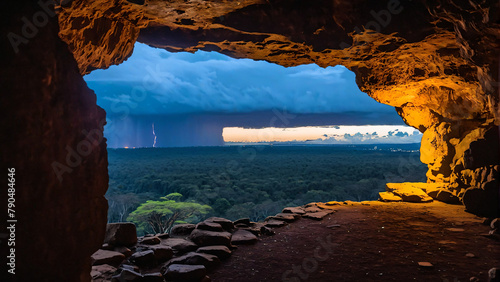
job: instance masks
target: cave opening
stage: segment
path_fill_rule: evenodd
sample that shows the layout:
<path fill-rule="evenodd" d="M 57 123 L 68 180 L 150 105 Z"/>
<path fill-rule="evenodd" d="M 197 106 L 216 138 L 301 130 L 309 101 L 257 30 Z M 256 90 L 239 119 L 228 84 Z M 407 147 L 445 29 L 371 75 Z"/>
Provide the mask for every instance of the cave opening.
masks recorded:
<path fill-rule="evenodd" d="M 388 182 L 425 182 L 426 166 L 419 161 L 421 132 L 405 124 L 393 107 L 379 103 L 358 89 L 354 73 L 342 66 L 322 68 L 314 64 L 286 68 L 275 64 L 247 59 L 234 59 L 215 52 L 172 53 L 136 42 L 134 54 L 125 62 L 105 70 L 96 70 L 84 77 L 89 87 L 96 92 L 98 104 L 106 110 L 108 120 L 103 134 L 107 137 L 110 181 L 106 197 L 109 203 L 108 222 L 134 221 L 139 227 L 138 234 L 158 232 L 143 224 L 134 216 L 147 200 L 160 202 L 167 195 L 179 202 L 197 203 L 202 212 L 177 221 L 196 222 L 208 216 L 224 217 L 233 220 L 247 217 L 254 221 L 262 220 L 288 206 L 298 206 L 318 201 L 376 200 Z"/>

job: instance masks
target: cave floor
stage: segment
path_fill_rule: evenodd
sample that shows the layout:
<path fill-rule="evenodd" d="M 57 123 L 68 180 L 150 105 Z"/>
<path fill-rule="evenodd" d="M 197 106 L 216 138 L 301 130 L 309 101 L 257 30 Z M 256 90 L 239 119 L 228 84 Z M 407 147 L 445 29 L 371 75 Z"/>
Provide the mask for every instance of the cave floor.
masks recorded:
<path fill-rule="evenodd" d="M 228 260 L 224 261 L 215 271 L 209 274 L 213 281 L 405 281 L 469 281 L 471 277 L 476 277 L 483 281 L 487 281 L 487 273 L 490 268 L 500 266 L 500 242 L 484 236 L 490 230 L 489 226 L 482 225 L 483 219 L 465 212 L 463 206 L 446 204 L 437 202 L 423 204 L 419 203 L 398 203 L 364 202 L 332 207 L 338 212 L 329 215 L 320 221 L 302 218 L 285 227 L 275 228 L 276 234 L 272 236 L 264 236 L 254 245 L 239 246 Z M 432 266 L 419 266 L 419 262 L 430 262 Z"/>

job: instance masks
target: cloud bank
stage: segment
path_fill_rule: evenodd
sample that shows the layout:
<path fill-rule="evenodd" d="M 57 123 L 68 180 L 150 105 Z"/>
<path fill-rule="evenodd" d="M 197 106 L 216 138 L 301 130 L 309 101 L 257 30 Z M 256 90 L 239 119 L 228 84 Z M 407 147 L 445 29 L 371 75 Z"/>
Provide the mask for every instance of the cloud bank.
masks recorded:
<path fill-rule="evenodd" d="M 374 113 L 392 113 L 396 115 L 394 108 L 379 103 L 360 91 L 355 83 L 355 75 L 343 66 L 321 68 L 316 65 L 304 65 L 287 68 L 262 61 L 255 61 L 248 59 L 234 59 L 218 53 L 198 51 L 194 54 L 184 53 L 170 53 L 161 49 L 156 49 L 140 43 L 136 43 L 134 53 L 127 61 L 118 66 L 112 66 L 106 70 L 96 70 L 84 77 L 90 88 L 94 89 L 98 98 L 98 103 L 111 115 L 162 115 L 211 112 L 222 113 L 238 113 L 270 110 L 274 108 L 284 109 L 296 113 L 340 113 L 347 112 Z"/>

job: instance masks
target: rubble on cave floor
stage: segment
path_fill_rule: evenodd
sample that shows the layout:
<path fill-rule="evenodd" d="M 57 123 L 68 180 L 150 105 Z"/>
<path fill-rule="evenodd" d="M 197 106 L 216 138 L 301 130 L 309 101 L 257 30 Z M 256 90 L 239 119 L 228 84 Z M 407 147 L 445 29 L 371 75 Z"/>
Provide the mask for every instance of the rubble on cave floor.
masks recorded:
<path fill-rule="evenodd" d="M 170 234 L 149 235 L 138 238 L 137 243 L 131 244 L 132 231 L 129 225 L 124 224 L 126 232 L 120 232 L 119 224 L 113 224 L 107 229 L 111 232 L 101 250 L 96 253 L 92 273 L 93 281 L 195 281 L 280 281 L 296 277 L 299 270 L 311 280 L 365 281 L 382 276 L 390 281 L 402 281 L 406 279 L 428 280 L 449 279 L 469 280 L 473 278 L 487 279 L 489 270 L 500 265 L 499 219 L 484 219 L 465 212 L 462 206 L 446 204 L 438 201 L 423 203 L 369 201 L 359 202 L 332 202 L 312 203 L 299 207 L 290 207 L 262 222 L 252 222 L 248 219 L 241 219 L 234 222 L 221 218 L 210 218 L 195 225 L 185 224 L 175 227 Z"/>

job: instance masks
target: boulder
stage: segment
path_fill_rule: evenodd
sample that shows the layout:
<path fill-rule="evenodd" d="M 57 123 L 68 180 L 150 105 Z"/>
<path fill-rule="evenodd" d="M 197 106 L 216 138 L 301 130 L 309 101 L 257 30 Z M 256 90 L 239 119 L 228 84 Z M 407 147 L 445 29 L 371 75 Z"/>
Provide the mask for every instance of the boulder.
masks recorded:
<path fill-rule="evenodd" d="M 462 204 L 461 200 L 456 196 L 451 193 L 450 191 L 442 189 L 440 189 L 437 194 L 435 198 L 436 200 L 450 204 L 455 204 L 459 205 Z"/>
<path fill-rule="evenodd" d="M 160 245 L 153 245 L 148 247 L 148 249 L 153 251 L 154 252 L 154 256 L 157 261 L 166 261 L 172 258 L 173 256 L 173 249 L 170 247 L 162 244 Z"/>
<path fill-rule="evenodd" d="M 279 213 L 272 217 L 273 218 L 279 220 L 280 220 L 288 222 L 292 222 L 300 218 L 300 216 L 299 214 L 289 213 Z"/>
<path fill-rule="evenodd" d="M 128 248 L 124 246 L 117 246 L 119 247 L 115 247 L 114 246 L 113 251 L 118 252 L 123 254 L 127 257 L 131 256 L 133 252 Z"/>
<path fill-rule="evenodd" d="M 175 264 L 171 264 L 163 273 L 164 277 L 169 281 L 183 281 L 187 282 L 192 281 L 200 281 L 205 277 L 207 272 L 205 267 L 202 265 L 191 265 Z"/>
<path fill-rule="evenodd" d="M 235 228 L 233 222 L 227 219 L 218 217 L 211 217 L 207 219 L 206 218 L 205 222 L 212 222 L 220 224 L 224 230 L 229 231 L 230 231 Z"/>
<path fill-rule="evenodd" d="M 224 231 L 224 230 L 220 224 L 218 223 L 207 221 L 205 222 L 201 222 L 196 225 L 196 229 L 197 229 L 220 232 Z"/>
<path fill-rule="evenodd" d="M 161 241 L 159 237 L 154 236 L 152 237 L 145 237 L 141 240 L 140 241 L 141 244 L 152 245 L 160 244 Z"/>
<path fill-rule="evenodd" d="M 137 252 L 133 254 L 130 258 L 130 262 L 131 261 L 137 265 L 141 266 L 148 265 L 152 265 L 156 264 L 156 259 L 153 250 L 147 250 L 145 251 Z"/>
<path fill-rule="evenodd" d="M 220 261 L 218 257 L 214 255 L 203 253 L 190 252 L 190 253 L 183 255 L 183 256 L 171 259 L 166 265 L 177 264 L 201 265 L 203 265 L 208 269 L 212 269 L 219 265 Z"/>
<path fill-rule="evenodd" d="M 281 227 L 287 225 L 287 223 L 283 221 L 274 219 L 270 219 L 272 220 L 267 221 L 264 226 L 267 227 Z"/>
<path fill-rule="evenodd" d="M 232 252 L 230 251 L 228 247 L 220 245 L 216 246 L 207 246 L 198 248 L 197 253 L 203 253 L 217 256 L 220 259 L 225 259 L 230 257 Z"/>
<path fill-rule="evenodd" d="M 287 207 L 282 210 L 282 213 L 289 213 L 298 214 L 300 215 L 305 213 L 304 209 L 300 207 Z"/>
<path fill-rule="evenodd" d="M 307 218 L 315 220 L 321 220 L 326 216 L 331 214 L 325 211 L 320 211 L 318 212 L 307 212 L 306 214 L 302 215 L 305 218 Z"/>
<path fill-rule="evenodd" d="M 137 237 L 136 228 L 133 223 L 107 223 L 106 230 L 104 242 L 114 246 L 131 246 L 137 243 Z"/>
<path fill-rule="evenodd" d="M 194 243 L 200 246 L 221 245 L 230 246 L 231 238 L 231 233 L 225 232 L 218 232 L 196 229 L 191 233 L 190 238 Z M 232 221 L 231 224 L 232 226 Z"/>
<path fill-rule="evenodd" d="M 113 275 L 117 270 L 117 268 L 107 264 L 101 264 L 103 265 L 98 265 L 92 266 L 91 275 L 92 279 L 95 280 L 98 278 L 105 280 L 110 280 L 105 278 L 111 278 Z"/>
<path fill-rule="evenodd" d="M 245 230 L 238 230 L 234 233 L 233 234 L 231 239 L 231 243 L 235 245 L 248 244 L 253 244 L 257 242 L 258 240 L 256 236 L 250 232 Z"/>
<path fill-rule="evenodd" d="M 248 226 L 252 225 L 251 224 L 251 222 L 249 218 L 242 218 L 237 220 L 233 223 L 236 227 L 236 225 L 240 224 Z"/>
<path fill-rule="evenodd" d="M 97 265 L 108 264 L 114 266 L 118 266 L 125 259 L 125 255 L 121 253 L 113 251 L 99 249 L 99 250 L 94 253 L 91 257 L 92 263 L 92 265 Z"/>
<path fill-rule="evenodd" d="M 391 192 L 396 195 L 402 198 L 403 201 L 408 202 L 420 203 L 427 202 L 431 202 L 434 200 L 430 197 L 420 188 L 422 183 L 387 183 L 386 188 L 387 192 Z"/>
<path fill-rule="evenodd" d="M 181 254 L 186 253 L 191 251 L 195 251 L 198 247 L 196 244 L 191 241 L 185 239 L 179 238 L 169 238 L 165 240 L 163 240 L 161 244 L 167 246 L 171 247 L 173 251 L 177 254 Z"/>
<path fill-rule="evenodd" d="M 379 201 L 386 202 L 398 202 L 402 201 L 402 198 L 398 196 L 391 192 L 379 192 Z"/>
<path fill-rule="evenodd" d="M 173 226 L 171 230 L 170 235 L 175 236 L 187 236 L 194 230 L 196 226 L 193 224 L 178 224 L 174 226 Z"/>

